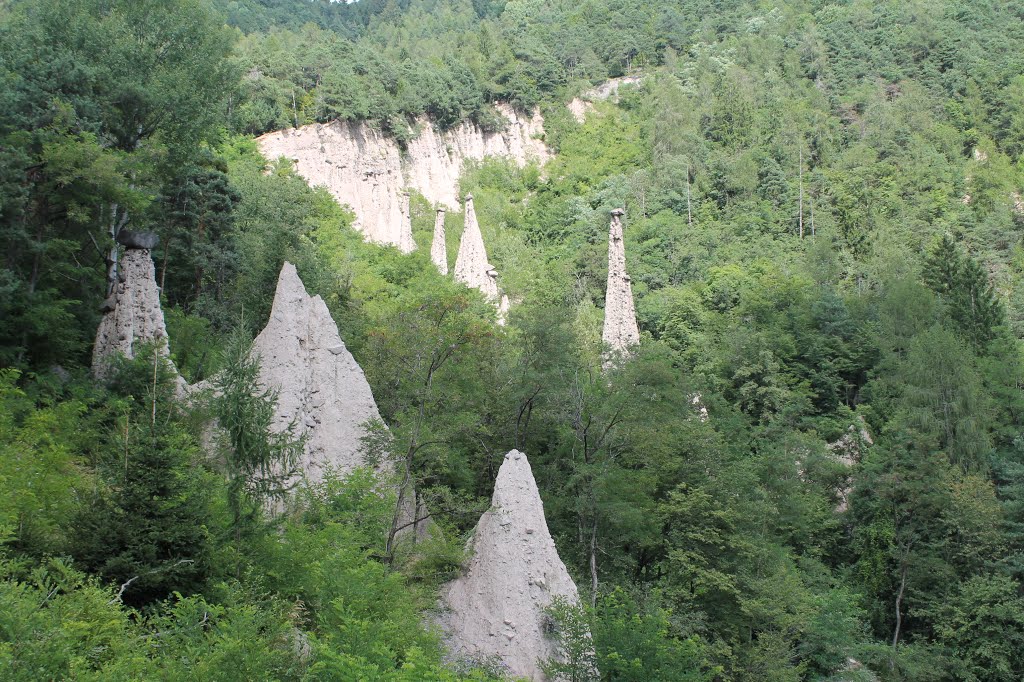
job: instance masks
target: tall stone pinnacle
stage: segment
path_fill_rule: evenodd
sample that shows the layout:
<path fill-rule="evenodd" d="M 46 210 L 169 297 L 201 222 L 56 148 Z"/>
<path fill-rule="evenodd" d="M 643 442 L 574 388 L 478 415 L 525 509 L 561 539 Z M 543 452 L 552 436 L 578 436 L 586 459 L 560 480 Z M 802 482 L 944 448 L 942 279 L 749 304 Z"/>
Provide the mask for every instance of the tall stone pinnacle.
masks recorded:
<path fill-rule="evenodd" d="M 489 263 L 481 232 L 476 217 L 471 194 L 467 194 L 465 200 L 464 230 L 461 239 L 454 271 L 455 278 L 468 286 L 480 289 L 491 301 L 498 302 L 497 273 Z"/>
<path fill-rule="evenodd" d="M 156 235 L 148 233 L 131 233 L 122 229 L 121 241 L 126 247 L 119 264 L 117 282 L 111 295 L 103 304 L 103 316 L 97 331 L 92 363 L 94 375 L 100 378 L 104 377 L 110 369 L 110 362 L 115 355 L 122 355 L 129 359 L 134 358 L 138 344 L 156 342 L 159 354 L 169 358 L 168 338 L 150 249 L 157 244 Z M 181 377 L 177 376 L 178 390 L 184 390 L 185 384 Z"/>
<path fill-rule="evenodd" d="M 297 434 L 307 436 L 301 470 L 307 479 L 314 482 L 321 480 L 327 466 L 344 474 L 365 463 L 362 451 L 362 438 L 366 434 L 364 422 L 381 419 L 372 392 L 361 369 L 347 349 L 324 301 L 318 296 L 309 296 L 293 265 L 286 262 L 280 273 L 270 318 L 266 326 L 253 343 L 252 352 L 260 357 L 260 383 L 278 392 L 273 427 L 281 431 L 294 421 Z"/>
<path fill-rule="evenodd" d="M 410 195 L 408 191 L 403 191 L 400 196 L 401 225 L 399 230 L 397 247 L 404 253 L 410 253 L 416 249 L 416 245 L 412 233 Z"/>
<path fill-rule="evenodd" d="M 605 304 L 605 316 L 602 340 L 614 356 L 628 353 L 630 349 L 639 343 L 639 334 L 630 279 L 626 271 L 622 218 L 625 212 L 621 209 L 614 209 L 611 213 L 611 220 L 609 236 L 609 250 L 608 277 Z"/>
<path fill-rule="evenodd" d="M 497 477 L 490 510 L 482 515 L 470 543 L 472 558 L 461 576 L 443 588 L 441 597 L 448 609 L 440 621 L 452 657 L 475 659 L 498 657 L 512 675 L 532 680 L 545 680 L 538 662 L 560 656 L 557 644 L 544 630 L 548 619 L 545 609 L 557 597 L 578 604 L 577 589 L 559 556 L 546 524 L 543 506 L 526 454 L 513 450 L 506 455 Z"/>
<path fill-rule="evenodd" d="M 431 259 L 442 275 L 448 275 L 448 265 L 446 241 L 445 228 L 445 207 L 438 207 L 436 213 L 432 244 L 431 249 Z"/>

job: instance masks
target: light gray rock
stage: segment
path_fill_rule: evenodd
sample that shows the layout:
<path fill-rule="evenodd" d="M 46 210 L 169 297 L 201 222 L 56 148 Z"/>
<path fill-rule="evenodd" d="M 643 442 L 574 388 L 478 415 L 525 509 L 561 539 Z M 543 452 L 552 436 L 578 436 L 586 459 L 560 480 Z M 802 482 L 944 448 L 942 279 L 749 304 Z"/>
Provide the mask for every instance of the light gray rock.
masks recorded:
<path fill-rule="evenodd" d="M 270 319 L 253 344 L 252 352 L 260 357 L 260 381 L 264 386 L 278 391 L 273 427 L 281 431 L 294 421 L 299 435 L 307 436 L 301 470 L 310 483 L 322 480 L 325 468 L 330 467 L 344 474 L 365 463 L 361 439 L 365 434 L 364 424 L 369 420 L 379 420 L 380 416 L 370 388 L 361 369 L 347 349 L 324 301 L 318 296 L 309 296 L 293 265 L 285 262 L 280 274 Z"/>
<path fill-rule="evenodd" d="M 616 209 L 611 212 L 611 219 L 609 236 L 608 277 L 605 304 L 605 317 L 602 338 L 603 342 L 610 352 L 606 365 L 616 357 L 627 355 L 633 347 L 639 343 L 639 334 L 630 279 L 627 273 L 623 235 L 622 217 L 625 212 L 621 209 Z"/>
<path fill-rule="evenodd" d="M 443 275 L 447 275 L 449 270 L 448 265 L 445 226 L 445 219 L 446 211 L 444 207 L 439 207 L 436 212 L 434 229 L 431 250 L 431 259 L 439 271 Z"/>
<path fill-rule="evenodd" d="M 458 205 L 457 193 L 458 183 L 465 161 L 493 156 L 507 157 L 521 166 L 532 160 L 542 163 L 551 157 L 543 141 L 543 119 L 538 110 L 531 116 L 523 116 L 507 105 L 497 105 L 497 111 L 507 122 L 505 129 L 497 132 L 485 131 L 472 122 L 465 121 L 445 132 L 438 132 L 427 118 L 416 121 L 421 133 L 409 142 L 404 154 L 396 141 L 364 123 L 338 121 L 328 124 L 316 124 L 269 133 L 257 139 L 263 155 L 272 160 L 283 156 L 293 161 L 297 173 L 313 186 L 322 185 L 341 203 L 351 207 L 357 216 L 355 227 L 370 241 L 394 245 L 406 253 L 416 248 L 402 208 L 401 191 L 416 189 L 432 203 L 455 209 Z"/>
<path fill-rule="evenodd" d="M 488 257 L 473 205 L 473 197 L 468 193 L 465 199 L 464 218 L 464 228 L 454 270 L 455 279 L 483 292 L 488 299 L 498 304 L 497 273 L 488 261 Z"/>
<path fill-rule="evenodd" d="M 105 300 L 101 309 L 104 313 L 98 328 L 93 353 L 92 366 L 94 377 L 103 378 L 108 375 L 112 358 L 118 354 L 132 360 L 139 344 L 155 342 L 161 354 L 169 359 L 169 349 L 166 327 L 155 277 L 155 268 L 149 249 L 127 249 L 119 261 L 119 277 L 112 294 Z M 179 375 L 177 379 L 179 392 L 184 391 L 184 382 Z"/>
<path fill-rule="evenodd" d="M 463 575 L 443 588 L 441 625 L 452 657 L 474 659 L 498 657 L 513 675 L 533 680 L 545 680 L 538 662 L 561 656 L 556 642 L 544 633 L 548 617 L 544 610 L 557 596 L 573 603 L 579 602 L 577 589 L 559 556 L 546 524 L 542 502 L 526 455 L 513 449 L 506 456 L 497 476 L 490 510 L 483 514 L 470 541 L 471 557 Z"/>

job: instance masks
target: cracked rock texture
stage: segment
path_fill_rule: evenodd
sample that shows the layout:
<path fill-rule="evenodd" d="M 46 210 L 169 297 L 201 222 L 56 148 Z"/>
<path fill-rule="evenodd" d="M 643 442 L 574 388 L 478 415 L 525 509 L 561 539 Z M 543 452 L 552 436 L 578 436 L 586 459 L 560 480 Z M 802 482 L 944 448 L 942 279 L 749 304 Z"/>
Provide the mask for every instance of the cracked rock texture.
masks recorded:
<path fill-rule="evenodd" d="M 118 280 L 113 293 L 104 304 L 104 314 L 99 325 L 94 347 L 92 365 L 94 375 L 102 378 L 108 373 L 110 360 L 119 353 L 129 359 L 134 358 L 136 344 L 156 341 L 161 354 L 169 358 L 168 338 L 155 277 L 155 268 L 149 249 L 128 248 L 119 261 Z M 179 375 L 177 381 L 180 390 L 184 389 L 184 382 Z"/>
<path fill-rule="evenodd" d="M 445 208 L 441 207 L 436 210 L 435 222 L 431 250 L 431 259 L 442 275 L 448 275 L 448 262 L 445 228 L 445 216 L 446 212 Z"/>
<path fill-rule="evenodd" d="M 616 209 L 611 212 L 611 220 L 609 237 L 608 276 L 605 305 L 605 316 L 602 339 L 613 355 L 627 354 L 631 348 L 639 343 L 639 333 L 636 317 L 630 278 L 627 273 L 623 235 L 622 217 L 624 213 L 621 209 Z"/>
<path fill-rule="evenodd" d="M 403 210 L 402 190 L 416 189 L 431 202 L 455 209 L 458 203 L 457 188 L 464 161 L 489 156 L 505 156 L 522 166 L 532 159 L 542 163 L 551 157 L 543 141 L 543 119 L 538 110 L 528 117 L 507 105 L 497 105 L 496 110 L 508 121 L 505 130 L 496 132 L 485 131 L 468 120 L 447 131 L 438 132 L 427 118 L 417 120 L 421 133 L 408 143 L 406 153 L 402 153 L 397 142 L 362 122 L 335 121 L 329 124 L 313 124 L 266 134 L 257 140 L 263 154 L 270 160 L 283 156 L 292 160 L 297 173 L 312 185 L 323 185 L 341 203 L 349 205 L 357 216 L 356 226 L 369 241 L 394 245 L 407 253 L 416 247 Z"/>
<path fill-rule="evenodd" d="M 538 663 L 560 655 L 556 643 L 545 634 L 546 615 L 544 610 L 557 595 L 578 604 L 577 589 L 559 556 L 546 524 L 542 502 L 526 455 L 513 449 L 506 455 L 497 477 L 490 510 L 483 514 L 470 541 L 472 556 L 462 576 L 442 589 L 442 605 L 448 608 L 440 620 L 451 655 L 461 659 L 500 658 L 511 674 L 531 680 L 545 680 Z"/>
<path fill-rule="evenodd" d="M 330 467 L 344 474 L 365 463 L 361 440 L 365 433 L 364 423 L 371 419 L 380 420 L 378 409 L 363 372 L 347 349 L 323 300 L 318 296 L 309 296 L 293 265 L 286 262 L 280 274 L 270 319 L 253 344 L 252 352 L 259 355 L 261 361 L 260 380 L 263 385 L 279 392 L 273 426 L 282 431 L 294 420 L 296 424 L 296 435 L 307 435 L 301 470 L 310 482 L 322 481 L 325 468 Z"/>
<path fill-rule="evenodd" d="M 465 201 L 464 226 L 454 270 L 455 279 L 481 291 L 491 300 L 497 304 L 499 299 L 497 280 L 497 273 L 489 262 L 486 250 L 473 205 L 472 195 L 467 195 Z"/>

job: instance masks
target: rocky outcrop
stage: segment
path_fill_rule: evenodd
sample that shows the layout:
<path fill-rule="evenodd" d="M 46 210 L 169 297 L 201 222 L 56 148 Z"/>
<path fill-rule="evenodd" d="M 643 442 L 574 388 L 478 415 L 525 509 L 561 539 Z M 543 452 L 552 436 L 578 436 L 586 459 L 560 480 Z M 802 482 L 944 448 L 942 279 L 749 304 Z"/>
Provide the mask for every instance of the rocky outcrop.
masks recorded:
<path fill-rule="evenodd" d="M 103 304 L 103 316 L 98 328 L 93 353 L 92 366 L 94 375 L 99 378 L 105 377 L 109 371 L 112 358 L 120 354 L 129 359 L 134 358 L 137 345 L 152 342 L 157 344 L 158 352 L 169 359 L 168 338 L 150 249 L 157 244 L 156 236 L 150 233 L 131 233 L 129 243 L 150 245 L 148 249 L 127 247 L 119 262 L 117 282 L 113 292 Z M 177 380 L 179 389 L 184 390 L 184 381 L 178 376 Z"/>
<path fill-rule="evenodd" d="M 490 510 L 481 517 L 469 545 L 472 555 L 463 575 L 442 589 L 442 606 L 447 608 L 441 622 L 451 654 L 454 658 L 476 660 L 498 657 L 512 675 L 534 680 L 545 680 L 538 662 L 560 656 L 557 645 L 545 631 L 549 620 L 545 610 L 557 596 L 578 604 L 577 589 L 559 556 L 546 524 L 542 502 L 526 455 L 514 450 L 507 454 L 497 476 Z"/>
<path fill-rule="evenodd" d="M 315 482 L 322 480 L 325 469 L 329 467 L 343 473 L 365 464 L 362 445 L 366 422 L 381 419 L 365 375 L 346 347 L 324 301 L 318 296 L 309 296 L 293 265 L 286 262 L 280 274 L 270 319 L 253 344 L 252 352 L 260 357 L 260 383 L 279 393 L 274 416 L 274 429 L 283 430 L 291 423 L 296 423 L 296 435 L 306 435 L 304 455 L 299 467 L 308 481 Z"/>
<path fill-rule="evenodd" d="M 449 270 L 448 263 L 445 227 L 445 219 L 446 211 L 444 207 L 439 207 L 436 211 L 435 222 L 431 250 L 431 259 L 434 264 L 442 275 L 447 275 Z"/>
<path fill-rule="evenodd" d="M 473 196 L 469 193 L 465 199 L 464 228 L 454 270 L 455 279 L 483 292 L 488 299 L 498 303 L 499 297 L 497 282 L 497 272 L 489 262 L 486 250 L 473 205 Z"/>
<path fill-rule="evenodd" d="M 626 354 L 639 343 L 639 333 L 636 317 L 630 277 L 627 273 L 624 247 L 622 217 L 625 212 L 621 209 L 616 209 L 611 212 L 611 220 L 609 236 L 608 275 L 605 305 L 605 315 L 602 339 L 612 357 Z"/>
<path fill-rule="evenodd" d="M 837 461 L 851 471 L 846 483 L 838 490 L 839 502 L 835 510 L 837 512 L 843 512 L 848 509 L 850 496 L 853 492 L 852 477 L 854 467 L 860 463 L 868 448 L 874 444 L 865 420 L 862 416 L 857 416 L 857 423 L 849 426 L 847 432 L 834 442 L 828 444 L 829 451 L 836 457 Z"/>
<path fill-rule="evenodd" d="M 296 172 L 312 185 L 323 185 L 341 203 L 349 205 L 357 216 L 356 227 L 371 241 L 395 245 L 406 253 L 416 247 L 403 217 L 401 191 L 413 189 L 424 195 L 430 202 L 456 209 L 458 181 L 465 161 L 490 156 L 505 156 L 521 166 L 532 160 L 543 163 L 551 156 L 543 142 L 543 119 L 538 111 L 527 117 L 506 105 L 498 105 L 497 110 L 507 123 L 503 131 L 486 131 L 466 120 L 448 131 L 438 132 L 427 118 L 418 120 L 419 135 L 408 142 L 404 155 L 396 140 L 374 129 L 368 123 L 338 121 L 328 124 L 316 124 L 266 134 L 257 140 L 263 154 L 270 160 L 283 156 L 294 162 Z"/>
<path fill-rule="evenodd" d="M 584 92 L 578 97 L 573 98 L 567 105 L 570 112 L 578 123 L 583 123 L 587 115 L 594 110 L 593 102 L 610 99 L 614 102 L 618 101 L 619 88 L 624 85 L 633 85 L 642 82 L 642 76 L 625 76 L 607 80 L 599 85 Z"/>

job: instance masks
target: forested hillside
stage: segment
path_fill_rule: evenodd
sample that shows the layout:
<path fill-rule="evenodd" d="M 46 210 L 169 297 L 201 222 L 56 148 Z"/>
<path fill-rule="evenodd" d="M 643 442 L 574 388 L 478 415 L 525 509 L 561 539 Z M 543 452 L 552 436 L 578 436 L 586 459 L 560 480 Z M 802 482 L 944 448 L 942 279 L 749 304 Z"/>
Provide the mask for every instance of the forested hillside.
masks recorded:
<path fill-rule="evenodd" d="M 529 455 L 553 538 L 583 600 L 552 613 L 552 632 L 574 656 L 551 667 L 552 680 L 890 681 L 1022 680 L 1024 665 L 1024 4 L 998 0 L 711 2 L 696 0 L 358 0 L 9 0 L 0 7 L 0 678 L 14 680 L 500 680 L 494 664 L 452 665 L 432 624 L 439 586 L 459 574 L 467 535 L 487 506 L 502 457 L 513 447 Z M 492 159 L 467 164 L 459 192 L 472 193 L 486 245 L 513 305 L 505 326 L 481 294 L 437 273 L 429 253 L 435 207 L 412 195 L 413 254 L 364 242 L 350 210 L 299 177 L 289 159 L 262 158 L 254 135 L 336 119 L 367 122 L 406 146 L 431 123 L 443 130 L 469 119 L 485 130 L 502 129 L 495 101 L 543 114 L 551 160 L 542 167 Z M 277 498 L 255 476 L 252 461 L 282 461 L 296 444 L 269 429 L 271 394 L 259 388 L 246 348 L 267 321 L 283 262 L 295 263 L 310 294 L 320 294 L 365 374 L 391 433 L 387 455 L 408 465 L 444 537 L 408 552 L 388 542 L 394 504 L 367 469 Z M 117 282 L 115 233 L 123 229 L 158 233 L 154 259 L 174 364 L 186 381 L 217 386 L 209 401 L 184 401 L 158 348 L 149 348 L 99 382 L 91 372 L 92 345 L 108 293 Z M 642 340 L 631 357 L 605 371 L 601 346 L 609 211 L 625 208 L 625 248 Z M 635 77 L 605 100 L 590 89 L 621 76 Z M 210 418 L 231 424 L 230 437 L 210 437 Z M 462 216 L 448 215 L 449 244 L 458 243 Z M 588 101 L 581 121 L 566 106 L 575 96 Z"/>

